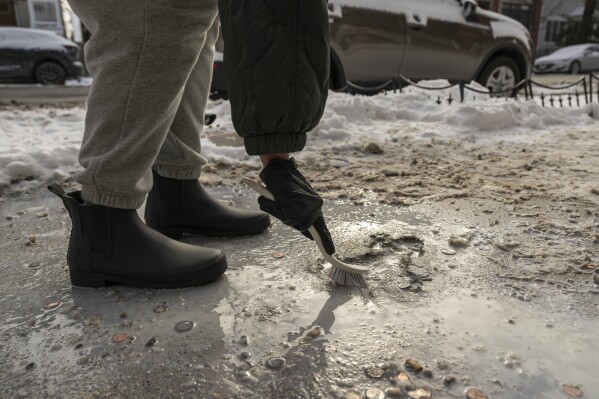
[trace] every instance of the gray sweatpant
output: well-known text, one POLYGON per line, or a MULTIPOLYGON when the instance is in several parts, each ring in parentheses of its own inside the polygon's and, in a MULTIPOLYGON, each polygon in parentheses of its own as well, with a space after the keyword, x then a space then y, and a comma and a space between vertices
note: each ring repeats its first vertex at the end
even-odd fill
POLYGON ((85 200, 103 206, 131 209, 140 208, 152 184, 152 168, 162 176, 179 179, 198 179, 205 160, 200 154, 200 134, 204 120, 204 112, 211 82, 215 43, 218 35, 217 0, 68 0, 72 8, 93 35, 84 48, 87 66, 94 80, 89 97, 84 136, 78 161, 86 169, 75 177, 82 185, 82 195, 85 200))

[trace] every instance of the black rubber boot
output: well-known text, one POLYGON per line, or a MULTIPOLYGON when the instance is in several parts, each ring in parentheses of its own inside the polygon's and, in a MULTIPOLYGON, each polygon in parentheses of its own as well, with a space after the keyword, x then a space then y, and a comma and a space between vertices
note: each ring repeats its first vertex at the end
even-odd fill
POLYGON ((185 244, 168 238, 145 225, 134 210, 119 209, 83 203, 80 192, 65 193, 58 185, 53 185, 48 188, 61 198, 71 217, 72 223, 71 236, 67 254, 71 283, 76 286, 87 287, 100 287, 110 283, 116 283, 145 288, 181 288, 204 284, 215 280, 227 270, 227 261, 222 251, 185 244))
POLYGON ((197 179, 191 180, 182 180, 166 178, 153 172, 154 180, 153 187, 148 196, 145 213, 146 224, 160 232, 172 238, 181 238, 184 234, 226 237, 258 234, 270 227, 270 217, 265 213, 260 211, 242 210, 221 203, 212 198, 205 190, 197 179))

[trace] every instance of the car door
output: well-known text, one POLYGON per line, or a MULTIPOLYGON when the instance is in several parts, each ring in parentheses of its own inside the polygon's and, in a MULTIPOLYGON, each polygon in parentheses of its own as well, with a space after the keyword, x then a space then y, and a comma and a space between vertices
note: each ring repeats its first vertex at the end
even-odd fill
POLYGON ((23 76, 23 62, 22 51, 18 48, 18 44, 15 40, 13 32, 4 31, 0 31, 0 79, 7 79, 19 77, 23 76))
POLYGON ((411 79, 433 79, 468 80, 474 77, 480 53, 480 31, 486 27, 474 21, 467 21, 463 13, 463 8, 457 0, 404 0, 405 5, 406 43, 401 73, 411 79))
POLYGON ((583 67, 584 70, 596 71, 599 70, 599 46, 592 46, 584 53, 584 61, 585 65, 583 67))
MULTIPOLYGON (((365 0, 361 1, 345 0, 331 0, 328 5, 332 11, 330 15, 330 26, 331 48, 340 59, 343 67, 346 80, 360 85, 373 86, 397 76, 400 68, 405 42, 405 25, 400 13, 392 8, 386 7, 383 1, 377 0, 365 0)), ((397 0, 398 5, 402 1, 397 0)))

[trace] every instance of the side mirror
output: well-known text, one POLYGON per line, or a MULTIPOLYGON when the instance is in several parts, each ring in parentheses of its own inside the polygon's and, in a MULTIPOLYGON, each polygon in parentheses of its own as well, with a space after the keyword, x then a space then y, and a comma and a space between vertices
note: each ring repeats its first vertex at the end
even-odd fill
POLYGON ((476 13, 478 6, 477 2, 474 0, 462 0, 463 10, 463 14, 466 20, 472 20, 476 15, 476 13))

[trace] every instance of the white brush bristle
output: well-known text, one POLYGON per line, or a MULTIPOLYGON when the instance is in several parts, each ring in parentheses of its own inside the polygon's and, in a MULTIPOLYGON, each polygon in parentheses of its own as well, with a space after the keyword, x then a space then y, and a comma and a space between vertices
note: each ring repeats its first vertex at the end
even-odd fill
POLYGON ((327 276, 332 279, 333 282, 342 286, 351 287, 368 288, 367 282, 363 275, 359 274, 353 273, 348 272, 335 267, 331 267, 327 273, 327 276))

